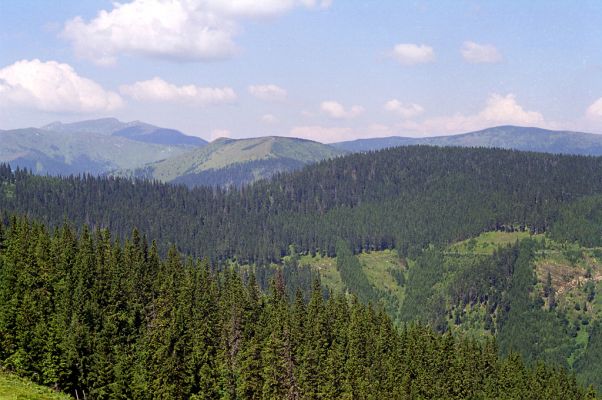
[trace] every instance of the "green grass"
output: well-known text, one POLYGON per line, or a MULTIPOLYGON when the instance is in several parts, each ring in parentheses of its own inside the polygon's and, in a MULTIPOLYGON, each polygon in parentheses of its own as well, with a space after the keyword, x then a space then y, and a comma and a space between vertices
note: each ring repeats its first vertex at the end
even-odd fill
POLYGON ((308 265, 318 272, 320 275, 322 285, 330 289, 336 293, 341 293, 345 291, 345 286, 338 270, 336 269, 336 258, 322 257, 318 254, 314 257, 307 255, 300 257, 299 264, 302 265, 308 265))
POLYGON ((540 238, 544 235, 536 235, 532 236, 529 232, 503 232, 493 231, 491 232, 486 232, 476 237, 453 244, 448 248, 448 252, 452 253, 469 254, 478 254, 491 255, 499 247, 514 244, 517 240, 519 241, 531 237, 540 238))
POLYGON ((391 273, 396 270, 405 272, 405 266, 401 261, 396 251, 392 250, 386 250, 382 251, 377 251, 359 254, 358 257, 363 271, 371 284, 378 290, 394 297, 401 303, 405 296, 405 291, 404 287, 400 286, 391 273))
POLYGON ((34 384, 34 383, 7 373, 0 372, 0 400, 67 400, 72 398, 64 394, 58 393, 48 388, 34 384))

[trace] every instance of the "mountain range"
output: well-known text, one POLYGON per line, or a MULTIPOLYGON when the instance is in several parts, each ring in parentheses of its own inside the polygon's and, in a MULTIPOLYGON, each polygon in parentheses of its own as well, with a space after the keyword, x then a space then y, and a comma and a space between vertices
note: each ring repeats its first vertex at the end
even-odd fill
POLYGON ((416 138, 397 136, 382 138, 361 139, 336 143, 332 144, 333 147, 352 152, 358 152, 376 150, 392 147, 414 145, 452 146, 467 147, 489 147, 551 153, 598 156, 602 155, 602 135, 589 133, 566 131, 555 131, 532 127, 506 126, 500 126, 463 134, 420 138, 416 138))
POLYGON ((8 162, 14 167, 27 168, 38 174, 64 175, 88 173, 96 175, 104 174, 117 169, 133 168, 181 154, 196 147, 205 145, 207 142, 199 138, 192 137, 175 130, 162 128, 137 121, 124 123, 112 118, 103 119, 65 124, 57 122, 38 128, 30 128, 0 131, 0 161, 8 162))
POLYGON ((602 156, 602 135, 567 131, 555 131, 532 127, 500 126, 463 134, 422 138, 398 136, 363 139, 327 144, 301 139, 275 136, 246 139, 221 138, 210 143, 198 137, 189 135, 174 129, 155 126, 141 121, 123 122, 112 117, 69 123, 55 122, 42 127, 0 131, 0 162, 8 162, 14 167, 27 168, 38 174, 64 175, 88 173, 96 175, 111 175, 145 178, 188 185, 238 186, 263 178, 268 178, 279 172, 297 170, 308 164, 354 152, 373 151, 391 147, 417 145, 475 147, 491 147, 540 152, 602 156))

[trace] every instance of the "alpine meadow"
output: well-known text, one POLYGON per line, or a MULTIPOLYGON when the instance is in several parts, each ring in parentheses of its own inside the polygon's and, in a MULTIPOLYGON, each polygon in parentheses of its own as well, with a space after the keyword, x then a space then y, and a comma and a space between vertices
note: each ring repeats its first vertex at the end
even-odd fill
POLYGON ((602 2, 485 2, 294 0, 104 0, 49 2, 24 0, 0 2, 0 399, 150 400, 155 399, 293 400, 466 399, 568 400, 602 399, 602 40, 602 2))

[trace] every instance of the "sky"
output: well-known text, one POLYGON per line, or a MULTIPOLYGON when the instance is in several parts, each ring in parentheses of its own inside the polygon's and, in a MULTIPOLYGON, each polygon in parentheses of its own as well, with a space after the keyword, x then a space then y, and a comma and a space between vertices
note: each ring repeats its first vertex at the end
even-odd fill
POLYGON ((113 116, 123 121, 140 120, 211 140, 224 136, 237 138, 273 135, 302 137, 328 143, 367 137, 404 136, 420 137, 461 133, 506 124, 602 133, 602 1, 506 0, 502 1, 300 0, 124 0, 117 2, 102 0, 0 0, 0 129, 40 126, 56 121, 68 122, 113 116))

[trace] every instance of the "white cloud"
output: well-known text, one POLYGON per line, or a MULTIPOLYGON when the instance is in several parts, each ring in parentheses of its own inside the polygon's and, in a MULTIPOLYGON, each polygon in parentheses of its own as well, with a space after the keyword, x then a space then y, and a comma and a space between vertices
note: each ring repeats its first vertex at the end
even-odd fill
POLYGON ((139 101, 162 102, 189 102, 200 105, 231 103, 237 99, 237 95, 233 89, 228 87, 218 88, 203 87, 192 85, 177 86, 167 82, 158 77, 149 80, 136 82, 130 85, 121 85, 120 92, 124 95, 139 101))
POLYGON ((470 41, 465 41, 461 49, 461 53, 463 57, 467 62, 474 63, 497 63, 502 61, 502 56, 496 47, 490 44, 480 44, 470 41))
POLYGON ((210 137, 210 141, 213 141, 220 138, 227 138, 231 137, 231 133, 229 130, 225 129, 215 129, 211 132, 210 137))
POLYGON ((140 55, 179 61, 203 61, 229 58, 238 51, 234 39, 240 30, 239 19, 246 18, 268 17, 284 13, 296 7, 317 8, 324 8, 329 5, 329 1, 294 0, 134 0, 127 3, 114 2, 111 11, 101 10, 93 20, 85 21, 81 16, 67 21, 61 35, 71 42, 78 55, 102 65, 114 64, 119 54, 140 55))
POLYGON ((404 118, 409 119, 417 116, 423 113, 424 111, 423 107, 415 103, 405 104, 396 99, 392 99, 385 103, 384 108, 388 111, 393 112, 400 115, 404 118))
POLYGON ((433 62, 435 59, 435 53, 432 47, 422 44, 420 45, 408 43, 396 44, 390 55, 403 65, 413 65, 433 62))
POLYGON ((343 127, 326 127, 314 125, 315 126, 301 126, 293 127, 289 133, 291 137, 303 138, 316 141, 323 143, 331 143, 348 140, 353 131, 349 128, 343 127))
POLYGON ((260 0, 207 0, 205 3, 207 8, 222 14, 234 17, 258 18, 265 17, 271 17, 283 14, 290 11, 294 8, 299 6, 303 6, 310 9, 327 8, 332 4, 332 0, 260 0))
POLYGON ((278 118, 276 117, 272 114, 265 114, 260 117, 261 122, 262 122, 269 125, 270 124, 274 124, 278 122, 278 118))
POLYGON ((248 87, 249 93, 259 99, 266 101, 281 101, 287 98, 287 91, 279 86, 272 84, 267 84, 265 85, 252 85, 248 87))
POLYGON ((335 101, 325 101, 321 103, 320 108, 323 112, 332 118, 339 119, 347 119, 354 118, 360 115, 364 112, 364 108, 358 105, 354 105, 349 109, 347 111, 343 105, 335 101))
POLYGON ((588 107, 586 111, 586 115, 590 118, 595 119, 602 118, 602 97, 598 99, 588 107))
POLYGON ((70 65, 51 61, 44 62, 37 59, 32 60, 23 60, 0 69, 0 104, 5 104, 51 112, 62 112, 85 113, 108 111, 121 107, 124 103, 118 94, 104 89, 97 83, 89 79, 79 76, 70 65))
POLYGON ((512 94, 508 94, 504 96, 497 94, 492 94, 487 101, 486 107, 478 115, 479 119, 495 123, 520 124, 526 125, 533 124, 541 124, 545 122, 542 114, 538 112, 524 110, 522 106, 518 104, 514 95, 512 94))
POLYGON ((511 94, 504 95, 492 94, 487 100, 485 107, 479 113, 472 115, 457 114, 452 116, 437 117, 418 122, 412 121, 407 121, 399 125, 401 129, 423 134, 443 134, 464 132, 481 129, 497 125, 503 125, 508 124, 515 125, 538 126, 549 126, 541 113, 534 111, 527 111, 521 105, 517 103, 515 96, 511 94))

